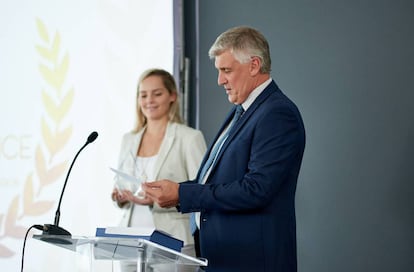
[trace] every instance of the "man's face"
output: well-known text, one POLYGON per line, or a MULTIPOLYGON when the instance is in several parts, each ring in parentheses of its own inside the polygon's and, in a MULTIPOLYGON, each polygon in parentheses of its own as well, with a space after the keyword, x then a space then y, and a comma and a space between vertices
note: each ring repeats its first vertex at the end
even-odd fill
POLYGON ((246 63, 241 63, 233 56, 229 50, 228 50, 215 57, 215 66, 218 71, 218 85, 222 85, 225 89, 228 96, 229 103, 238 104, 242 104, 253 90, 256 87, 255 84, 254 76, 256 72, 252 65, 250 61, 246 63))

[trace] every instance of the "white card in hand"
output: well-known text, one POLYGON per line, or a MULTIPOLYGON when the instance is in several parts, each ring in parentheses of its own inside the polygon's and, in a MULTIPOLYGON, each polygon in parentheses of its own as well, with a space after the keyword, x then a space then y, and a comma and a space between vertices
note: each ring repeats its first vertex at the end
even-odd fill
POLYGON ((132 176, 126 173, 115 169, 110 167, 110 169, 114 172, 121 178, 128 181, 138 183, 140 184, 141 182, 142 181, 137 178, 138 177, 132 176))
POLYGON ((138 196, 142 196, 142 189, 141 185, 142 181, 136 177, 116 169, 110 167, 111 170, 117 175, 116 182, 115 186, 120 190, 128 190, 134 193, 138 196))

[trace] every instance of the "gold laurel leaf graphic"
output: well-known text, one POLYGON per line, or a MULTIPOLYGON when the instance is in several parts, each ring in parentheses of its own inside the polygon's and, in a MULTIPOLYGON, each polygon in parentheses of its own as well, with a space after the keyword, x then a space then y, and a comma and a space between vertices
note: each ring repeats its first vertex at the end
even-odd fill
POLYGON ((4 228, 6 231, 14 226, 13 222, 16 222, 17 216, 17 210, 19 207, 19 196, 15 196, 10 204, 9 208, 6 215, 4 228))
POLYGON ((39 178, 40 186, 41 184, 40 188, 46 184, 43 184, 44 180, 45 182, 46 172, 46 168, 45 159, 42 151, 40 147, 40 145, 38 145, 35 152, 35 159, 36 171, 39 178))
POLYGON ((52 87, 57 89, 57 82, 55 72, 45 65, 44 64, 40 64, 39 66, 39 70, 46 82, 52 87))
POLYGON ((27 211, 30 210, 30 207, 33 203, 34 198, 33 187, 33 183, 32 174, 29 174, 26 179, 25 185, 24 185, 23 204, 23 210, 24 214, 27 214, 27 211))
POLYGON ((52 57, 53 55, 54 64, 58 63, 57 62, 60 50, 60 45, 61 41, 59 32, 57 31, 56 31, 51 47, 52 57))
POLYGON ((14 230, 12 230, 14 225, 17 220, 17 215, 19 204, 19 196, 15 196, 9 206, 8 211, 5 218, 5 233, 9 235, 14 230))
MULTIPOLYGON (((45 141, 45 144, 47 148, 50 155, 49 160, 49 162, 52 161, 55 154, 56 147, 56 143, 54 139, 55 137, 53 133, 51 131, 45 119, 43 118, 42 117, 41 123, 41 127, 42 135, 45 141)), ((46 170, 46 165, 45 168, 46 170)))
POLYGON ((61 177, 64 173, 67 167, 67 161, 60 163, 48 169, 44 178, 45 179, 42 183, 42 184, 47 185, 52 183, 61 177))
POLYGON ((20 238, 24 237, 27 230, 27 228, 22 226, 12 225, 11 224, 8 228, 8 230, 7 235, 11 237, 19 239, 20 238))
POLYGON ((50 210, 53 207, 54 203, 53 201, 39 201, 31 204, 29 211, 28 209, 26 212, 26 214, 30 216, 38 216, 44 214, 50 210))
POLYGON ((36 23, 38 32, 40 37, 44 42, 48 43, 49 41, 49 37, 47 29, 42 21, 38 18, 36 18, 36 23))
POLYGON ((58 106, 56 110, 56 114, 55 118, 54 118, 57 123, 60 123, 67 114, 72 106, 74 98, 74 91, 72 87, 61 100, 61 102, 58 106))
POLYGON ((45 213, 52 208, 52 207, 54 203, 53 201, 39 201, 35 202, 34 200, 32 175, 29 175, 26 180, 24 191, 24 199, 23 203, 24 203, 23 209, 24 211, 24 215, 35 216, 37 216, 45 213))
POLYGON ((56 132, 56 151, 57 153, 61 151, 61 150, 68 142, 72 134, 72 126, 71 126, 61 131, 56 132))
POLYGON ((44 91, 42 91, 42 96, 43 104, 48 116, 50 116, 56 124, 59 118, 58 107, 57 103, 54 100, 49 94, 44 91))
POLYGON ((51 62, 54 61, 52 53, 49 49, 39 45, 37 45, 36 48, 37 51, 42 57, 51 62))
POLYGON ((14 252, 5 246, 4 246, 0 244, 0 257, 5 258, 9 258, 15 255, 15 252, 14 252))
POLYGON ((50 155, 50 160, 52 160, 55 155, 60 152, 67 143, 72 133, 72 127, 68 127, 61 131, 57 131, 53 134, 50 130, 44 118, 42 118, 42 134, 44 139, 46 139, 46 143, 45 143, 50 155))
POLYGON ((60 96, 60 92, 62 88, 62 86, 66 77, 69 65, 69 55, 67 54, 66 53, 61 62, 56 64, 55 68, 56 84, 56 88, 60 96))
POLYGON ((41 184, 41 187, 46 186, 51 184, 63 174, 65 170, 67 165, 66 161, 55 165, 49 168, 47 168, 45 161, 44 156, 40 147, 39 145, 36 150, 35 159, 36 157, 36 171, 38 175, 40 184, 41 184))
MULTIPOLYGON (((9 237, 20 239, 25 235, 27 228, 17 225, 18 221, 26 216, 36 216, 48 212, 52 207, 55 202, 42 200, 37 201, 34 192, 36 188, 38 197, 44 187, 57 181, 63 174, 67 165, 67 161, 56 163, 54 160, 55 155, 67 144, 72 133, 72 127, 70 126, 62 130, 60 127, 63 120, 73 103, 74 93, 72 89, 62 97, 61 93, 63 84, 65 82, 69 66, 69 54, 65 54, 60 63, 59 56, 61 44, 61 39, 58 30, 50 43, 49 32, 41 19, 36 18, 36 25, 38 33, 44 45, 35 45, 36 50, 44 62, 39 64, 38 68, 41 76, 55 94, 58 101, 55 100, 42 89, 42 97, 48 120, 53 122, 50 128, 44 116, 42 117, 41 124, 43 143, 46 147, 48 152, 43 153, 42 144, 38 144, 35 151, 35 168, 38 179, 38 186, 35 184, 32 173, 28 174, 23 191, 23 211, 19 219, 18 217, 19 207, 19 195, 11 200, 7 214, 0 214, 0 231, 3 227, 3 237, 9 237)), ((16 254, 13 250, 4 245, 0 244, 0 257, 8 258, 16 254)))
POLYGON ((60 123, 66 115, 72 106, 74 98, 74 91, 72 87, 66 94, 60 101, 61 102, 55 102, 55 101, 49 94, 44 91, 42 91, 42 98, 44 106, 48 115, 52 118, 55 123, 60 123))

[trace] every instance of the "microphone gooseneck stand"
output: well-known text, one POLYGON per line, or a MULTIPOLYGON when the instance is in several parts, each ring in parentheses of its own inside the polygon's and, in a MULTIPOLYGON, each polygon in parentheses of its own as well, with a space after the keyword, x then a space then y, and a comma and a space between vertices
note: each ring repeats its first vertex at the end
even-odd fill
POLYGON ((64 238, 71 238, 71 233, 65 229, 59 226, 60 214, 60 208, 62 200, 69 176, 72 168, 78 156, 83 149, 89 144, 96 140, 98 133, 94 130, 89 136, 86 142, 80 149, 75 156, 71 164, 66 177, 60 197, 57 209, 55 215, 54 224, 46 224, 42 226, 36 224, 36 228, 43 231, 43 235, 42 240, 54 243, 65 244, 71 244, 70 240, 64 238))

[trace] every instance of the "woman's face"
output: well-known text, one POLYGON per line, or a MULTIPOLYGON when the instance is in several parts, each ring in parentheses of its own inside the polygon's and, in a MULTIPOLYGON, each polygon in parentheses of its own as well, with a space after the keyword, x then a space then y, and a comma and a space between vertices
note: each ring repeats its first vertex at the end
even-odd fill
POLYGON ((153 75, 146 78, 140 83, 139 89, 138 102, 141 108, 143 114, 147 119, 148 121, 151 120, 169 119, 169 112, 171 104, 175 101, 176 97, 176 93, 170 93, 165 87, 162 81, 161 77, 153 75))

